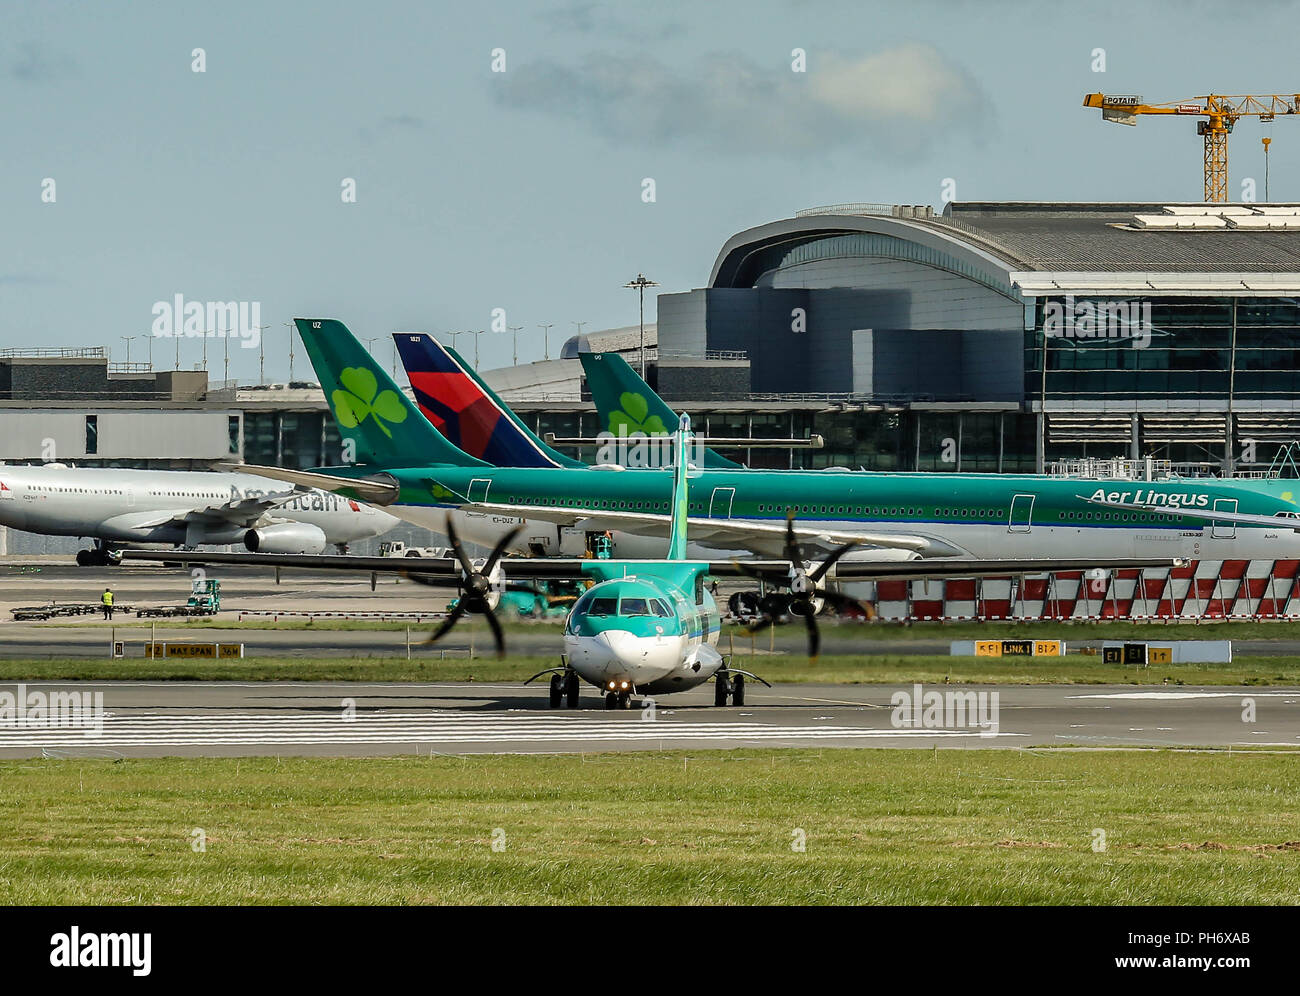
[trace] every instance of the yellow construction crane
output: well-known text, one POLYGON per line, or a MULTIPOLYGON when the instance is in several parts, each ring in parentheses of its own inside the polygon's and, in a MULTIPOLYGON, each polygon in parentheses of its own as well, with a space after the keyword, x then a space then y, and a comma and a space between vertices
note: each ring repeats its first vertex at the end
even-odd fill
POLYGON ((1194 97, 1162 104, 1147 104, 1140 95, 1109 95, 1094 93, 1085 96, 1083 106, 1100 108, 1104 120, 1136 127, 1138 115, 1155 114, 1169 114, 1193 116, 1205 119, 1197 121, 1197 134, 1204 136, 1204 198, 1207 203, 1223 203, 1228 201, 1228 137, 1239 117, 1254 116, 1265 122, 1273 121, 1276 116, 1300 114, 1300 95, 1212 95, 1194 97))

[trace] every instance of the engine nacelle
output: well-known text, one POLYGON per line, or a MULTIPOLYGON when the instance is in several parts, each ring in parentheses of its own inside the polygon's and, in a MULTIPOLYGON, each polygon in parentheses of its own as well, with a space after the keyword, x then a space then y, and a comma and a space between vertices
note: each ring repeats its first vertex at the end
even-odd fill
POLYGON ((323 530, 313 524, 300 522, 286 522, 248 530, 244 536, 244 545, 251 553, 320 554, 326 549, 327 538, 323 530))

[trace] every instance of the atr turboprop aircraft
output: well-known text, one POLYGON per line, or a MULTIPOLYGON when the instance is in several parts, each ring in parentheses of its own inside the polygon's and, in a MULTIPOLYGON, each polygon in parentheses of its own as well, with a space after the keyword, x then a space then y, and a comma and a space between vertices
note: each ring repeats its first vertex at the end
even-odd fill
MULTIPOLYGON (((633 695, 656 695, 687 690, 716 678, 715 704, 744 705, 745 678, 757 676, 733 667, 716 646, 720 629, 719 610, 705 583, 708 576, 754 576, 788 587, 791 597, 789 611, 804 618, 814 659, 820 646, 815 616, 823 600, 837 597, 820 583, 854 544, 842 545, 815 567, 808 568, 795 539, 793 512, 787 519, 786 558, 773 561, 706 561, 687 559, 691 467, 681 456, 690 451, 689 419, 682 415, 676 435, 668 508, 670 529, 665 560, 539 559, 501 560, 512 534, 503 535, 486 560, 475 564, 464 551, 449 513, 444 526, 456 556, 397 562, 393 558, 236 554, 166 555, 166 560, 200 559, 209 566, 228 564, 422 574, 430 583, 456 587, 461 593, 455 607, 431 637, 437 641, 469 613, 486 615, 500 653, 504 653, 504 634, 494 612, 508 569, 513 579, 573 578, 595 582, 571 608, 564 627, 562 663, 528 679, 550 674, 549 706, 577 708, 581 680, 602 689, 606 708, 627 708, 633 695)), ((1173 566, 1172 560, 1127 560, 1104 563, 1090 557, 1085 563, 1028 561, 886 564, 840 564, 839 573, 855 580, 1019 573, 1098 566, 1138 568, 1173 566)), ((164 555, 143 551, 125 551, 127 559, 156 560, 164 555)), ((353 389, 365 386, 352 377, 353 389)))
POLYGON ((281 482, 239 473, 132 470, 105 468, 75 468, 56 463, 37 466, 0 466, 0 525, 36 533, 93 538, 94 548, 79 550, 76 560, 80 566, 101 566, 118 562, 120 545, 142 543, 165 544, 191 549, 206 545, 241 544, 251 551, 287 553, 321 553, 330 543, 344 551, 350 542, 383 534, 399 521, 394 516, 353 499, 311 487, 287 487, 281 482))
MULTIPOLYGON (((786 544, 786 511, 795 509, 797 541, 823 553, 851 541, 859 546, 852 559, 903 560, 922 558, 1115 560, 1122 558, 1255 559, 1300 557, 1300 522, 1294 482, 1279 480, 1180 479, 1118 484, 1060 478, 989 474, 908 474, 820 471, 713 470, 696 468, 689 513, 692 541, 707 550, 745 550, 761 556, 780 555, 786 544)), ((664 469, 624 470, 618 467, 494 467, 448 443, 340 322, 322 319, 296 321, 346 441, 355 451, 357 464, 307 471, 254 467, 252 472, 380 503, 405 520, 437 530, 448 511, 463 513, 462 532, 475 542, 492 545, 510 531, 512 549, 548 554, 563 527, 663 540, 668 531, 672 474, 664 469)))

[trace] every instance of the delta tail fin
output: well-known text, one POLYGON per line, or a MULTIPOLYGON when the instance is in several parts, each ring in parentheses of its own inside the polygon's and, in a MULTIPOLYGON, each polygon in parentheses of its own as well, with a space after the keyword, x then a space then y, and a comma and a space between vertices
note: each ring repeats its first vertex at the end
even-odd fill
MULTIPOLYGON (((597 409, 602 429, 616 436, 641 432, 651 436, 663 436, 674 432, 678 417, 618 353, 579 353, 593 401, 597 409)), ((739 469, 741 465, 723 457, 710 448, 703 451, 703 467, 707 469, 739 469)))
POLYGON ((462 466, 485 466, 484 462, 455 447, 432 426, 342 322, 330 319, 294 319, 344 442, 349 463, 401 466, 445 465, 462 466))
POLYGON ((555 450, 538 438, 457 353, 426 333, 394 333, 394 339, 420 411, 451 443, 470 455, 495 466, 515 468, 577 468, 587 466, 555 450))

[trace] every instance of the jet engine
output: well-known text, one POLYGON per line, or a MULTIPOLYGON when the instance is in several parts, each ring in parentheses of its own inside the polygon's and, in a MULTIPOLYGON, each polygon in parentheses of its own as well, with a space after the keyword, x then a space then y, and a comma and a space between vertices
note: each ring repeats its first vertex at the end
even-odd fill
POLYGON ((300 522, 286 522, 248 530, 244 536, 244 545, 251 553, 320 554, 326 549, 327 538, 323 530, 312 524, 300 522))

